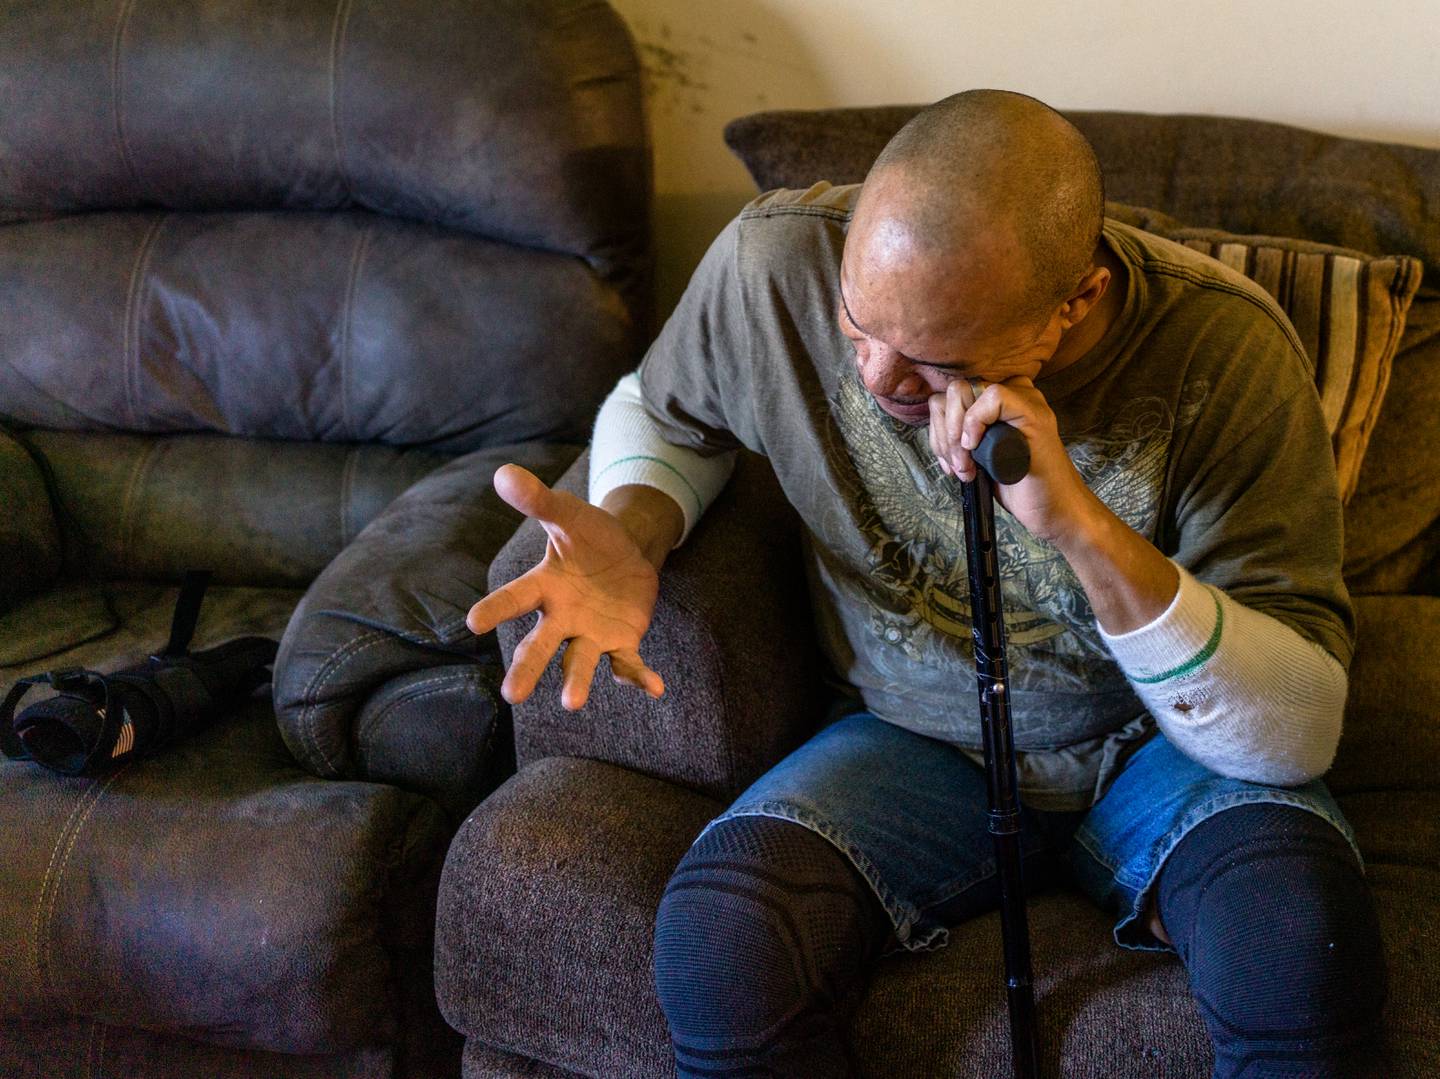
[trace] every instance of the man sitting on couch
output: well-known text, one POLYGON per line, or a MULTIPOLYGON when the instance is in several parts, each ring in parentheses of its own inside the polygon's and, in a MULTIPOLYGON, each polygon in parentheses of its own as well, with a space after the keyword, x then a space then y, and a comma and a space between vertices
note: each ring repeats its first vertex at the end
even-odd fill
POLYGON ((1010 693, 1026 822, 1027 884, 1064 872, 1115 917, 1119 945, 1178 952, 1216 1048, 1216 1076, 1343 1076, 1376 1029, 1386 989, 1378 928, 1352 834, 1321 779, 1338 745, 1354 622, 1340 574, 1341 518, 1333 462, 1307 358, 1286 318, 1259 288, 1199 254, 1104 218, 1101 171, 1085 138, 1050 108, 1018 94, 973 90, 927 108, 891 140, 862 187, 772 193, 754 201, 716 241, 639 371, 622 382, 599 416, 592 455, 591 505, 552 491, 517 467, 496 474, 501 496, 545 525, 551 541, 542 564, 474 605, 474 632, 540 608, 541 619, 516 652, 503 691, 521 701, 563 643, 564 704, 579 709, 602 654, 617 678, 659 695, 664 684, 639 656, 663 563, 723 484, 738 445, 765 454, 806 525, 819 633, 841 684, 831 723, 758 780, 700 835, 675 871, 656 917, 655 977, 682 1075, 850 1075, 843 1030, 871 962, 886 950, 941 947, 948 927, 995 906, 999 890, 988 836, 960 512, 945 475, 973 478, 971 451, 988 425, 1008 421, 1027 438, 1033 467, 1023 481, 997 488, 1000 571, 1010 632, 1010 693))

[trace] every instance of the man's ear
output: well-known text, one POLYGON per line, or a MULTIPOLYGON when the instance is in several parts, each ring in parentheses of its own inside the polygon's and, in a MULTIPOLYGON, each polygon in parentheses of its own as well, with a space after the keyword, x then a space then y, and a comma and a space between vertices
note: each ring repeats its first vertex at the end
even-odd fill
POLYGON ((1061 320, 1062 327, 1067 330, 1080 322, 1097 305, 1108 289, 1112 275, 1109 269, 1100 265, 1092 265, 1072 291, 1070 297, 1062 304, 1058 313, 1061 320))

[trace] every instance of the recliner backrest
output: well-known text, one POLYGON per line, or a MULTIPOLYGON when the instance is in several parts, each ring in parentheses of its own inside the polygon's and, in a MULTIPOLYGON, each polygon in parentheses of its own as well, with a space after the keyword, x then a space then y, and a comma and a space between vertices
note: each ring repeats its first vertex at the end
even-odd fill
MULTIPOLYGON (((14 426, 89 434, 77 461, 114 433, 217 435, 304 442, 376 443, 448 454, 535 439, 586 440, 596 406, 643 345, 649 292, 649 159, 635 55, 624 26, 608 6, 583 0, 284 0, 0 3, 0 416, 14 426)), ((352 454, 307 455, 306 474, 379 506, 415 477, 411 465, 358 467, 352 454)), ((128 499, 143 485, 203 483, 203 472, 166 475, 153 462, 117 482, 128 499)), ((246 484, 244 469, 224 467, 214 481, 246 484)), ((306 513, 303 497, 287 513, 306 513)))

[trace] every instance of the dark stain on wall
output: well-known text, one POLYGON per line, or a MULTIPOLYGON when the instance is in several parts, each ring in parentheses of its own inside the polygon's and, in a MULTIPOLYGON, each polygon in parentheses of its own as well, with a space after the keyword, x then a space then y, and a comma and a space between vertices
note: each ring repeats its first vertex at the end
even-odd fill
POLYGON ((710 89, 710 85, 696 74, 697 56, 689 50, 682 48, 673 48, 650 42, 641 42, 639 46, 641 61, 647 81, 647 92, 652 94, 668 86, 689 90, 703 91, 710 89))
MULTIPOLYGON (((764 55, 760 49, 760 36, 750 30, 738 29, 732 34, 694 33, 663 20, 652 23, 644 19, 634 19, 633 24, 642 70, 645 94, 651 110, 699 115, 706 113, 710 105, 714 60, 728 56, 756 60, 769 66, 777 63, 776 57, 764 55)), ((768 96, 757 87, 752 99, 759 107, 768 107, 768 96)))

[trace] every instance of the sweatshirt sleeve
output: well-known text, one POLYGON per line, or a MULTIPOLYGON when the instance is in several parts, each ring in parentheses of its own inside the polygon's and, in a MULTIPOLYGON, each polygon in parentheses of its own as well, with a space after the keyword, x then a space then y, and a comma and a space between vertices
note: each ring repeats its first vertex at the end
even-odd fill
POLYGON ((1347 687, 1345 668, 1327 651, 1272 616, 1250 609, 1178 566, 1181 584, 1168 609, 1148 625, 1115 637, 1099 630, 1105 643, 1171 743, 1194 760, 1223 775, 1252 782, 1294 787, 1318 777, 1329 768, 1338 746, 1347 687))
POLYGON ((600 409, 590 452, 589 500, 597 506, 609 492, 623 485, 638 484, 661 490, 680 506, 686 523, 676 546, 683 542, 728 481, 735 464, 735 451, 706 456, 692 449, 667 442, 658 423, 643 405, 638 374, 632 373, 622 378, 600 409))

